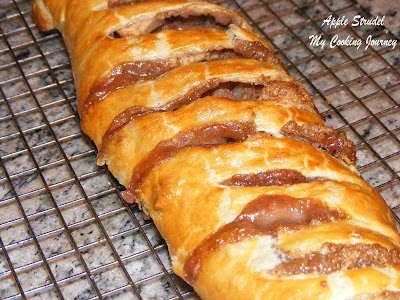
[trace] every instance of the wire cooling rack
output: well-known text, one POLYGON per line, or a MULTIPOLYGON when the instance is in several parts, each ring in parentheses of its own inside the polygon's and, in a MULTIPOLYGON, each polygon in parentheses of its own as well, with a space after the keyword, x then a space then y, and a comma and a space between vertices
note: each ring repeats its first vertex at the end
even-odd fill
MULTIPOLYGON (((121 188, 106 168, 96 167, 96 153, 93 144, 80 132, 69 60, 60 36, 57 32, 40 33, 32 18, 30 1, 0 0, 0 299, 115 299, 171 299, 196 298, 195 292, 172 273, 165 243, 158 234, 152 222, 144 219, 136 206, 129 206, 119 198, 121 188)), ((309 35, 320 34, 327 39, 335 35, 366 39, 369 34, 375 38, 390 39, 396 38, 382 27, 343 27, 332 29, 321 27, 321 21, 330 14, 352 16, 358 14, 369 16, 355 2, 348 0, 330 1, 282 0, 218 1, 243 13, 271 43, 291 74, 303 83, 314 99, 328 124, 345 132, 357 144, 358 166, 363 177, 380 191, 395 214, 400 214, 400 147, 399 72, 400 56, 398 48, 384 47, 357 50, 353 47, 320 48, 309 46, 309 35)))

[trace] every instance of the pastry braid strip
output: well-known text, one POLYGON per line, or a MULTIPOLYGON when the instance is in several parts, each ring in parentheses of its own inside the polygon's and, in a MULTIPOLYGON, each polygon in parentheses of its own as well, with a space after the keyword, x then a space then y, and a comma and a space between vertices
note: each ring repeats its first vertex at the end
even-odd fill
POLYGON ((325 125, 308 94, 300 84, 288 75, 268 44, 253 31, 245 19, 229 9, 201 0, 144 1, 140 0, 33 0, 33 12, 40 27, 44 30, 56 28, 61 31, 70 54, 83 130, 95 143, 99 150, 98 164, 107 164, 113 175, 128 189, 123 196, 128 202, 136 201, 151 217, 167 243, 174 272, 191 284, 203 299, 398 299, 400 295, 399 235, 390 211, 380 194, 358 176, 355 166, 355 148, 346 136, 325 125))

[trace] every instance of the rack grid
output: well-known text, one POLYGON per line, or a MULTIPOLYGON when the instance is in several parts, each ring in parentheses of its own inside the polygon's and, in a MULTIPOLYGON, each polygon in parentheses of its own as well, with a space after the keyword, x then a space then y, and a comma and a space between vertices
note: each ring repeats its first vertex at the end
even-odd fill
MULTIPOLYGON (((197 298, 193 290, 172 272, 166 246, 151 221, 144 219, 136 205, 130 206, 120 199, 121 187, 106 168, 96 166, 96 151, 92 142, 80 131, 73 83, 67 51, 58 32, 40 33, 30 14, 31 2, 27 0, 0 0, 0 299, 178 299, 197 298)), ((316 34, 328 39, 335 35, 365 39, 369 35, 375 38, 396 39, 394 35, 383 27, 349 27, 330 28, 321 26, 322 20, 329 15, 351 17, 357 14, 369 17, 368 13, 352 0, 221 0, 216 2, 241 12, 270 43, 291 74, 306 87, 328 124, 346 133, 357 146, 358 167, 363 178, 379 190, 391 208, 397 220, 400 215, 400 107, 400 50, 389 47, 371 47, 366 51, 352 47, 318 48, 309 45, 309 35, 316 34)))

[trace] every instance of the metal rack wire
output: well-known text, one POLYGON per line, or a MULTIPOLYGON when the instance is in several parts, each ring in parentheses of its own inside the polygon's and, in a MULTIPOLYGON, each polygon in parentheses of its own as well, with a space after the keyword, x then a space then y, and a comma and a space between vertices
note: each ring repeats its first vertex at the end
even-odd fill
MULTIPOLYGON (((57 32, 45 34, 39 32, 30 15, 30 0, 0 0, 0 299, 85 299, 122 298, 137 299, 160 298, 171 299, 196 298, 195 292, 172 273, 165 244, 159 236, 152 222, 144 219, 136 206, 129 206, 118 198, 121 188, 106 168, 95 167, 95 146, 80 131, 70 66, 66 51, 57 32)), ((320 26, 322 19, 331 13, 335 16, 360 14, 369 16, 352 0, 329 1, 287 0, 226 0, 217 2, 242 12, 271 43, 291 74, 304 84, 330 125, 344 131, 357 144, 360 171, 363 177, 382 193, 395 215, 400 213, 400 114, 399 101, 400 95, 399 50, 389 48, 371 48, 366 51, 356 51, 352 48, 320 49, 309 46, 308 35, 321 34, 327 38, 335 34, 365 38, 369 33, 375 37, 396 38, 384 28, 339 28, 330 30, 320 26)))

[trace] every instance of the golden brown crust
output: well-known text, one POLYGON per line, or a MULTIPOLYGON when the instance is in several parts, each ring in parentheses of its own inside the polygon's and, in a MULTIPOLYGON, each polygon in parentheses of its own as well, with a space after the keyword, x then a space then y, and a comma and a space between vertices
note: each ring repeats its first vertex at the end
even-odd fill
POLYGON ((33 0, 33 13, 40 28, 47 31, 56 28, 62 32, 71 58, 83 131, 93 139, 100 151, 98 164, 105 164, 127 190, 124 194, 127 201, 136 201, 152 218, 168 245, 174 271, 191 284, 203 299, 397 299, 400 291, 399 236, 391 213, 382 197, 359 176, 354 166, 354 147, 345 136, 326 126, 304 88, 288 75, 268 44, 255 33, 244 18, 223 7, 199 0, 140 1, 74 0, 33 0))
POLYGON ((51 30, 55 28, 55 24, 54 23, 53 18, 48 8, 43 1, 44 0, 37 0, 33 2, 32 11, 35 20, 40 29, 46 31, 51 30))

